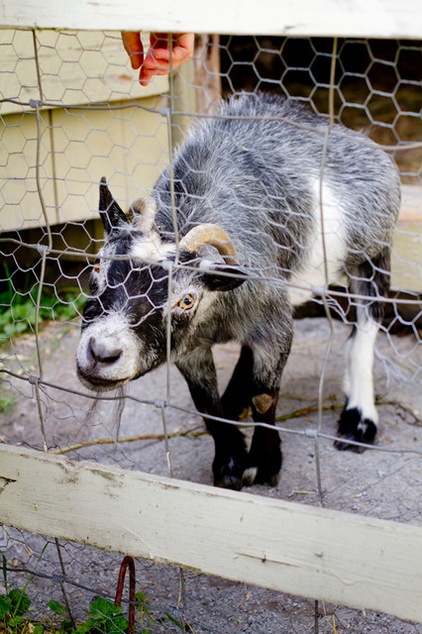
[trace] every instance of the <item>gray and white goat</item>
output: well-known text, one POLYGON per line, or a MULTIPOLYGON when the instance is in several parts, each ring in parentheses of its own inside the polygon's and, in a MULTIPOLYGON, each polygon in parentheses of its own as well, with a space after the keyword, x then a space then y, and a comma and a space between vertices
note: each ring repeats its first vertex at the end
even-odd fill
POLYGON ((257 426, 248 452, 240 429, 217 419, 239 420, 245 409, 251 408, 254 421, 274 424, 281 377, 291 346, 293 331, 293 306, 306 300, 314 289, 336 281, 345 273, 349 279, 351 291, 357 296, 357 323, 349 339, 344 386, 347 401, 338 425, 338 448, 349 448, 348 439, 372 444, 376 435, 378 416, 375 408, 372 372, 374 343, 382 315, 382 297, 389 283, 389 249, 400 204, 400 185, 396 166, 379 147, 360 134, 338 125, 329 130, 327 121, 297 103, 276 96, 242 94, 222 104, 218 116, 197 123, 174 159, 172 186, 169 168, 160 176, 150 197, 133 202, 134 223, 129 221, 111 195, 103 178, 100 187, 100 213, 107 237, 91 275, 91 294, 85 306, 77 360, 78 375, 85 385, 97 391, 112 389, 143 375, 166 361, 168 346, 215 443, 214 484, 237 489, 244 484, 277 482, 282 459, 279 432, 266 426, 257 426), (234 339, 241 344, 241 353, 228 386, 220 398, 211 346, 234 339))

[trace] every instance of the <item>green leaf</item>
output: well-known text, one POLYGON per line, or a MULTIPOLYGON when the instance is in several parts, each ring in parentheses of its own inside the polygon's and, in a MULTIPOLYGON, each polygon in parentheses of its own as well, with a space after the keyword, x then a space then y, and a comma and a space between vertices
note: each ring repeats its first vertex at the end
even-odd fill
POLYGON ((14 614, 20 616, 26 613, 31 605, 31 601, 26 593, 20 589, 14 588, 7 594, 11 601, 14 614))
POLYGON ((169 613, 167 612, 165 612, 165 614, 169 621, 175 625, 180 629, 184 631, 185 631, 185 628, 183 624, 169 613))
POLYGON ((139 607, 145 608, 143 607, 148 606, 150 602, 149 602, 145 593, 141 592, 136 592, 135 596, 137 601, 143 605, 139 607))
POLYGON ((102 617, 112 617, 121 614, 122 610, 121 606, 117 606, 111 601, 102 597, 99 597, 93 601, 90 606, 90 614, 96 616, 98 615, 102 617))
POLYGON ((82 624, 76 629, 75 634, 125 634, 128 627, 128 620, 123 616, 121 606, 117 606, 110 600, 100 597, 91 602, 89 613, 92 617, 82 624))
POLYGON ((9 597, 5 596, 1 595, 3 596, 0 596, 0 619, 4 619, 7 614, 12 611, 12 603, 9 597))
POLYGON ((89 619, 89 620, 77 627, 74 634, 86 634, 90 632, 95 626, 95 620, 93 619, 89 619))
POLYGON ((151 615, 150 604, 145 593, 141 592, 137 592, 135 595, 137 602, 137 606, 139 614, 142 618, 146 618, 151 619, 151 615))
POLYGON ((22 320, 24 321, 19 321, 8 324, 5 325, 4 329, 4 333, 9 336, 22 333, 29 329, 29 322, 26 320, 22 320))
POLYGON ((126 618, 122 616, 115 618, 106 624, 106 632, 109 634, 126 634, 128 627, 128 622, 126 618))
POLYGON ((13 628, 17 627, 23 623, 23 619, 22 616, 19 615, 15 615, 8 620, 8 623, 9 627, 13 629, 13 628))
POLYGON ((48 602, 48 606, 53 613, 59 616, 65 616, 67 611, 66 610, 65 606, 64 606, 57 601, 53 600, 52 600, 48 602))
POLYGON ((60 632, 67 633, 73 633, 74 631, 74 626, 71 620, 63 620, 60 624, 60 632))

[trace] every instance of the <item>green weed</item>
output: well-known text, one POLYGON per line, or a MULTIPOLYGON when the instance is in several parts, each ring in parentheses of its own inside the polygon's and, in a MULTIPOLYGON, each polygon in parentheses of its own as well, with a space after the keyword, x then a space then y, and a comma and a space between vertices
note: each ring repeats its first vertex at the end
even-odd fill
MULTIPOLYGON (((48 606, 55 616, 62 619, 59 624, 46 623, 34 622, 30 614, 31 601, 24 590, 13 589, 5 595, 0 595, 0 634, 125 634, 128 630, 128 621, 121 608, 106 598, 98 597, 92 601, 85 621, 74 627, 71 621, 66 619, 66 608, 57 601, 49 601, 48 606)), ((152 634, 154 626, 170 624, 183 631, 187 631, 185 626, 170 614, 166 612, 163 618, 156 619, 152 614, 146 596, 142 593, 137 593, 139 626, 135 629, 136 634, 152 634)))
MULTIPOLYGON (((4 555, 2 557, 2 567, 4 586, 7 592, 3 595, 0 595, 0 630, 1 634, 44 634, 44 627, 38 624, 33 624, 24 616, 28 614, 31 605, 31 601, 26 591, 32 577, 29 577, 23 589, 14 588, 9 590, 7 575, 6 559, 4 555)), ((37 563, 38 564, 42 557, 46 547, 45 546, 37 563)), ((56 634, 52 631, 51 634, 56 634)))
MULTIPOLYGON (((8 305, 0 295, 0 307, 5 308, 0 315, 0 338, 6 339, 11 337, 28 332, 33 332, 36 322, 36 300, 38 293, 38 289, 36 285, 28 296, 15 294, 8 305)), ((55 295, 51 294, 46 291, 42 293, 38 316, 38 321, 41 323, 52 320, 61 322, 70 320, 76 317, 84 302, 84 298, 81 295, 77 296, 77 288, 74 293, 67 293, 59 299, 55 295)))
MULTIPOLYGON (((15 290, 10 280, 10 275, 7 265, 4 264, 5 275, 8 280, 8 288, 0 294, 0 344, 17 335, 34 331, 37 318, 37 304, 39 292, 39 285, 35 284, 30 288, 24 288, 21 293, 15 290)), ((45 286, 42 291, 38 313, 38 324, 52 320, 61 322, 71 320, 77 316, 84 302, 84 296, 77 287, 60 288, 59 296, 55 287, 45 286)))
MULTIPOLYGON (((2 569, 5 594, 0 594, 0 634, 124 634, 128 631, 129 623, 121 607, 104 597, 97 597, 91 602, 86 620, 76 625, 67 618, 67 611, 65 606, 55 600, 48 601, 48 607, 55 617, 40 619, 31 619, 31 601, 27 593, 28 587, 32 580, 33 574, 28 577, 23 589, 10 588, 7 575, 7 564, 6 557, 2 554, 2 569), (59 622, 53 624, 53 619, 59 622)), ((144 593, 139 592, 135 595, 138 612, 138 624, 134 634, 150 634, 159 626, 170 624, 185 632, 191 630, 166 611, 163 617, 157 618, 153 616, 149 601, 144 593)), ((35 565, 34 573, 43 556, 48 544, 46 543, 35 565)))
MULTIPOLYGON (((26 591, 30 578, 22 591, 15 588, 8 591, 5 560, 3 556, 3 572, 6 590, 6 594, 0 596, 0 634, 127 634, 129 623, 120 606, 116 606, 112 601, 103 597, 97 597, 91 602, 86 620, 75 626, 67 617, 66 607, 53 599, 47 604, 55 618, 59 620, 58 624, 47 618, 42 623, 31 618, 31 601, 26 591)), ((152 613, 149 602, 145 594, 138 592, 136 597, 138 612, 138 623, 134 634, 150 634, 159 627, 169 623, 182 631, 187 631, 183 624, 167 612, 162 618, 155 618, 152 613)))
MULTIPOLYGON (((102 597, 98 597, 91 602, 87 620, 73 630, 69 621, 62 621, 60 628, 55 634, 125 634, 128 629, 129 623, 120 606, 116 606, 112 601, 102 597)), ((157 618, 153 616, 148 599, 144 593, 138 592, 136 597, 138 612, 138 628, 135 630, 136 634, 151 634, 157 626, 161 626, 167 624, 171 624, 182 631, 186 631, 184 625, 167 612, 162 618, 157 618)), ((53 612, 58 616, 66 615, 66 611, 65 607, 55 601, 51 601, 48 605, 53 612)))

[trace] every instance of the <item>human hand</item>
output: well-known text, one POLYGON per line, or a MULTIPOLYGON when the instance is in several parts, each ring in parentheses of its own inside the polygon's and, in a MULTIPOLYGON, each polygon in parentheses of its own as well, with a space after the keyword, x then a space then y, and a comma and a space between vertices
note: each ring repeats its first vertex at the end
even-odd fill
POLYGON ((154 75, 164 75, 177 68, 183 63, 187 62, 193 56, 194 42, 194 33, 171 34, 165 33, 150 33, 150 45, 146 54, 144 54, 144 49, 139 32, 123 32, 122 36, 124 47, 130 58, 132 69, 140 69, 139 77, 139 81, 142 86, 146 86, 154 75))

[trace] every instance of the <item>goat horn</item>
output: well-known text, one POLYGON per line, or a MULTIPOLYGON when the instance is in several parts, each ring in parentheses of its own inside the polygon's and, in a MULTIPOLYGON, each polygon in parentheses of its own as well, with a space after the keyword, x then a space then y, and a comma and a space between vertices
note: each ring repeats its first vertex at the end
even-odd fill
POLYGON ((108 187, 107 182, 105 177, 102 177, 100 182, 99 193, 99 210, 100 216, 107 234, 111 232, 113 228, 123 226, 129 223, 124 213, 118 204, 114 199, 108 187))
POLYGON ((155 218, 157 209, 156 205, 156 201, 151 197, 146 197, 135 200, 132 204, 130 208, 133 214, 139 214, 138 225, 138 229, 147 233, 151 231, 155 218))
POLYGON ((180 248, 190 252, 194 252, 198 250, 200 246, 207 244, 215 247, 224 258, 227 264, 236 264, 236 251, 231 240, 226 232, 222 228, 217 225, 209 223, 205 223, 194 227, 180 240, 180 248))

